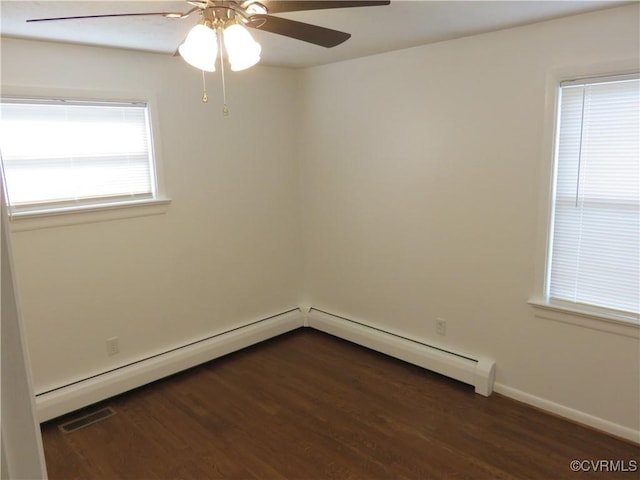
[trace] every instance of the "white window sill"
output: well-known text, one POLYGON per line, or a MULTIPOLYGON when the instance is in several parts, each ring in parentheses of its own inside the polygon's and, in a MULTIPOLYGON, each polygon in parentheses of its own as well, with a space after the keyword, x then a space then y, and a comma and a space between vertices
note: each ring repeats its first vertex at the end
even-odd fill
POLYGON ((100 205, 69 208, 63 208, 52 210, 14 213, 10 216, 12 232, 16 232, 39 229, 106 221, 155 215, 165 214, 171 202, 171 199, 153 199, 100 205))
POLYGON ((575 325, 583 327, 629 337, 636 338, 640 338, 640 322, 637 316, 619 314, 612 312, 608 312, 584 309, 577 307, 554 303, 543 299, 532 299, 527 302, 538 310, 535 314, 536 317, 575 325))

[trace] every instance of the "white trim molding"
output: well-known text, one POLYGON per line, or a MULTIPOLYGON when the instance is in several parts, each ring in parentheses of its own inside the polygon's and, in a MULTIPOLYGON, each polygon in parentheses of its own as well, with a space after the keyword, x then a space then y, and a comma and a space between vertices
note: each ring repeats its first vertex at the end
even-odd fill
POLYGON ((536 309, 535 317, 575 325, 579 327, 605 332, 637 339, 640 338, 640 324, 635 320, 628 317, 614 316, 607 316, 606 314, 594 313, 593 311, 567 307, 563 305, 557 305, 544 300, 532 299, 527 303, 536 309))
POLYGON ((144 200, 132 202, 124 202, 113 204, 106 204, 70 209, 61 209, 57 211, 13 213, 11 217, 11 232, 17 232, 90 223, 164 214, 168 211, 172 199, 159 199, 144 200))
POLYGON ((500 383, 495 383, 494 388, 495 392, 504 396, 521 402, 537 408, 543 411, 558 415, 558 416, 609 434, 632 442, 636 444, 640 444, 640 430, 636 430, 586 413, 551 401, 508 386, 500 383))

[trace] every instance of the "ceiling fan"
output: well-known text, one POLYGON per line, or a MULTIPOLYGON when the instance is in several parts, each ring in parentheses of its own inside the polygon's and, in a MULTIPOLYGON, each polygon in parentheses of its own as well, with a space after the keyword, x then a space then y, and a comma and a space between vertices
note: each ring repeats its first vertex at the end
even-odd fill
MULTIPOLYGON (((261 46, 254 41, 246 27, 281 35, 327 48, 335 47, 351 37, 349 33, 275 16, 273 14, 299 11, 389 5, 391 0, 190 0, 186 2, 193 7, 185 12, 163 12, 121 13, 28 19, 27 22, 41 22, 114 17, 160 16, 170 19, 183 19, 197 12, 200 18, 197 24, 193 27, 176 53, 181 55, 186 62, 203 71, 203 84, 205 71, 215 71, 216 59, 219 53, 222 75, 223 95, 225 91, 223 54, 225 50, 232 70, 236 71, 248 68, 256 64, 260 60, 261 46)), ((208 99, 205 86, 202 101, 206 103, 208 99)), ((228 114, 225 98, 223 113, 228 114)))
POLYGON ((310 10, 389 5, 391 0, 243 0, 195 0, 186 2, 194 7, 185 12, 163 12, 123 13, 27 19, 27 22, 38 22, 95 18, 138 16, 162 16, 175 19, 187 17, 196 12, 200 13, 201 17, 213 23, 238 23, 250 28, 258 29, 285 36, 328 48, 338 45, 350 38, 350 34, 327 28, 274 16, 272 14, 310 10))

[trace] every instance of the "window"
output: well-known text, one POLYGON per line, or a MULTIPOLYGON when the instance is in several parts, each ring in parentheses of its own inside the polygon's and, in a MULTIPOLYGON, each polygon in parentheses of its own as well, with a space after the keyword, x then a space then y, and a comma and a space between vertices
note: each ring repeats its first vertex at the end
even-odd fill
POLYGON ((593 78, 561 83, 555 150, 555 177, 549 251, 545 292, 547 301, 554 302, 592 311, 607 313, 637 320, 640 306, 640 80, 638 75, 593 78))
POLYGON ((0 105, 0 149, 7 202, 12 215, 82 210, 115 205, 136 204, 158 198, 148 105, 144 103, 105 102, 16 98, 2 98, 0 105))

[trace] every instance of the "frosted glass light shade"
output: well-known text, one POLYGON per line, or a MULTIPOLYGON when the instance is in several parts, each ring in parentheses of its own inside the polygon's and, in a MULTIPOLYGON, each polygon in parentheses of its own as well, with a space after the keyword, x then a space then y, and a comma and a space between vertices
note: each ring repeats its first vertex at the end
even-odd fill
POLYGON ((191 29, 186 38, 179 48, 179 53, 186 62, 199 69, 210 72, 214 72, 218 49, 216 35, 215 31, 199 23, 191 29))
POLYGON ((260 60, 261 46, 252 37, 248 30, 240 25, 236 24, 232 24, 226 28, 223 33, 225 46, 231 67, 231 71, 238 71, 246 69, 256 64, 260 60))

